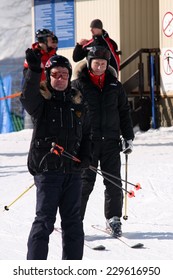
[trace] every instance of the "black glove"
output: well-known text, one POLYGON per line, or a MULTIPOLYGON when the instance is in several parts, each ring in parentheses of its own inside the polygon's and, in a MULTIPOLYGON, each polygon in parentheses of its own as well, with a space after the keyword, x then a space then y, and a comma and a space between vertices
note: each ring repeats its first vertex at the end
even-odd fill
POLYGON ((34 49, 28 48, 26 51, 26 58, 28 65, 29 69, 30 69, 35 72, 40 72, 42 71, 41 66, 41 56, 42 56, 39 50, 38 49, 34 49))
POLYGON ((126 154, 130 154, 132 152, 133 148, 133 140, 129 139, 131 140, 124 140, 123 145, 123 153, 126 154))

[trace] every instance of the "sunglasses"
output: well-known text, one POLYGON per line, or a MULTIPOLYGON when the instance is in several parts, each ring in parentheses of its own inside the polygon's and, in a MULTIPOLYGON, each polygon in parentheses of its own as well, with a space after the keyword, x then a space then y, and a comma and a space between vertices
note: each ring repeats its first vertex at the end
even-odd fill
POLYGON ((60 77, 65 80, 67 80, 69 77, 69 73, 63 72, 52 72, 51 71, 50 76, 56 79, 59 79, 60 77))

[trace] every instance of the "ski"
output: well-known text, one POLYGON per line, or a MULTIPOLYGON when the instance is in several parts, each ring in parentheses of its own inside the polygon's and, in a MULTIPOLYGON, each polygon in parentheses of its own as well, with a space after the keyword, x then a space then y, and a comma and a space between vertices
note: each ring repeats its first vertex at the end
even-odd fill
MULTIPOLYGON (((144 248, 144 244, 142 243, 131 243, 128 239, 123 236, 119 237, 115 238, 113 238, 118 240, 120 241, 128 247, 133 249, 137 249, 144 248)), ((107 229, 99 225, 92 225, 92 229, 93 228, 109 235, 110 236, 112 236, 109 230, 110 229, 107 229)))
MULTIPOLYGON (((90 243, 85 240, 84 243, 84 245, 92 250, 102 251, 106 249, 106 247, 100 244, 95 246, 92 246, 89 244, 90 243)), ((56 227, 53 229, 57 232, 62 233, 62 232, 61 228, 56 227)))
POLYGON ((84 241, 84 245, 92 250, 102 251, 106 249, 106 247, 105 246, 100 244, 101 245, 91 246, 88 242, 84 241))

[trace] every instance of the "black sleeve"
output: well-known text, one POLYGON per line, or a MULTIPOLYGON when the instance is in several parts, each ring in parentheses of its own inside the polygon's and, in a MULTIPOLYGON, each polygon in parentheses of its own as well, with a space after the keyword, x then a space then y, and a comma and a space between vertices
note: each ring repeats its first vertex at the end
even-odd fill
POLYGON ((81 160, 81 161, 87 158, 90 160, 91 158, 91 136, 90 138, 91 128, 89 114, 87 108, 85 108, 85 116, 83 126, 83 134, 81 143, 80 148, 79 157, 81 160))
POLYGON ((124 90, 122 85, 119 83, 120 84, 119 99, 119 111, 120 123, 120 127, 123 138, 127 140, 134 139, 134 135, 132 121, 130 111, 130 107, 127 96, 124 90))
POLYGON ((77 79, 72 80, 71 82, 71 86, 77 89, 83 94, 82 85, 81 87, 80 79, 77 78, 77 79))
MULTIPOLYGON (((85 117, 83 127, 83 135, 81 143, 80 154, 79 152, 79 157, 82 161, 85 158, 91 158, 91 128, 90 115, 88 109, 88 107, 85 103, 85 117)), ((71 82, 71 86, 77 89, 83 94, 83 90, 81 86, 80 80, 78 79, 76 79, 71 82)))
POLYGON ((24 83, 22 89, 22 93, 20 99, 21 102, 25 110, 32 116, 33 116, 38 113, 38 112, 41 108, 41 106, 43 103, 44 98, 41 96, 40 91, 40 83, 41 73, 38 73, 31 71, 29 68, 25 76, 24 83))
POLYGON ((110 39, 110 40, 116 54, 118 51, 118 46, 116 42, 114 40, 110 39))
POLYGON ((72 55, 74 62, 77 62, 83 59, 87 56, 87 52, 83 46, 78 44, 79 43, 77 43, 74 50, 73 51, 73 57, 72 55))
POLYGON ((25 68, 24 66, 23 71, 23 75, 25 79, 26 75, 28 68, 25 68))

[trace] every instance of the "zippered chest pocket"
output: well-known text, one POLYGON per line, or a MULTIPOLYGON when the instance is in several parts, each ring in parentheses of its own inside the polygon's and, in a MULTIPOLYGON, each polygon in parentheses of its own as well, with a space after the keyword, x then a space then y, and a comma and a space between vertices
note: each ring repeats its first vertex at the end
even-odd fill
POLYGON ((53 108, 49 108, 50 112, 49 110, 48 118, 48 122, 50 126, 51 127, 56 128, 54 127, 58 127, 60 128, 64 127, 64 121, 63 112, 63 108, 61 107, 54 106, 53 108))
POLYGON ((67 135, 71 134, 75 135, 73 137, 81 138, 82 132, 82 122, 83 116, 81 111, 76 110, 72 107, 57 106, 53 106, 49 112, 49 121, 48 119, 49 127, 49 131, 51 131, 51 134, 55 134, 55 135, 63 133, 63 136, 65 132, 67 135))
POLYGON ((70 108, 70 125, 72 130, 73 128, 76 137, 79 138, 83 137, 82 136, 82 118, 83 120, 82 112, 80 111, 75 110, 74 108, 70 108))

